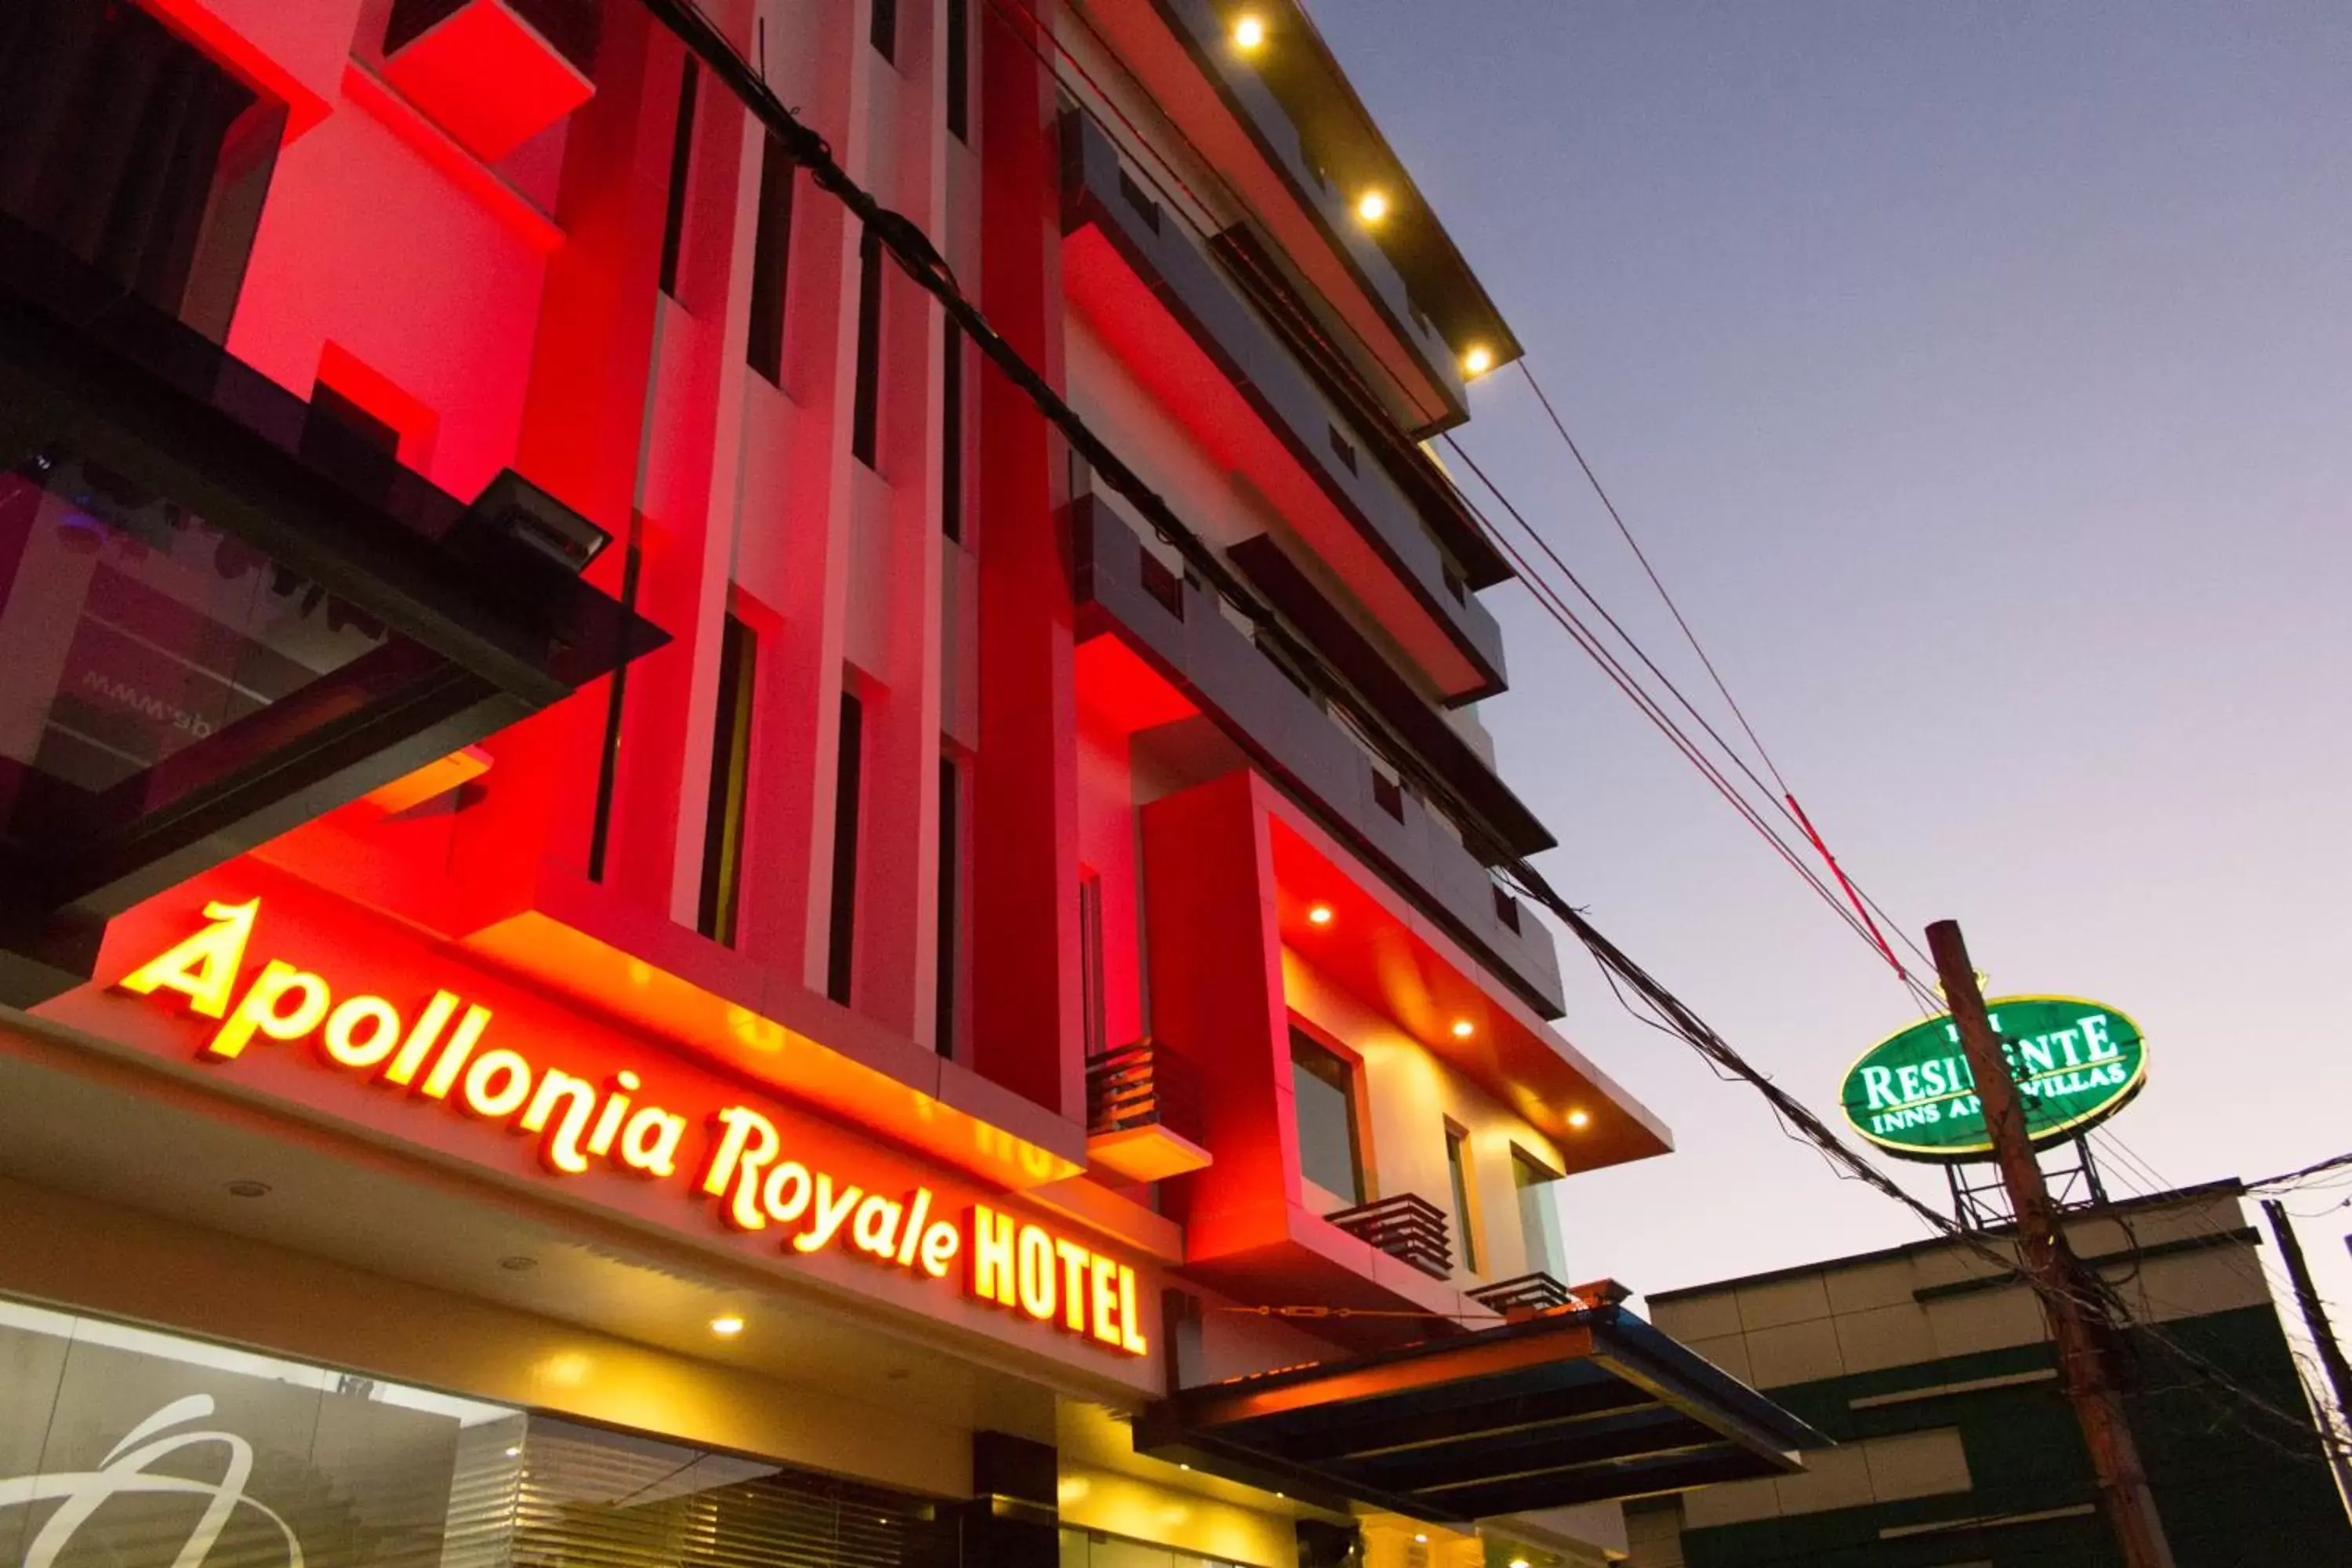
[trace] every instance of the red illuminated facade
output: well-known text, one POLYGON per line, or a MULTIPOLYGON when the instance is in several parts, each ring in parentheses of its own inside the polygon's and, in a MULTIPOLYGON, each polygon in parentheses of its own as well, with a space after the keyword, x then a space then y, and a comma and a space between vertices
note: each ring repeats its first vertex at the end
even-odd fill
POLYGON ((1465 374, 1517 354, 1505 324, 1298 9, 1179 0, 26 0, 0 23, 0 266, 6 273, 0 556, 0 1293, 512 1406, 518 1418, 624 1428, 902 1493, 933 1535, 874 1552, 1042 1563, 1122 1541, 1257 1568, 1519 1556, 1552 1568, 1622 1551, 1615 1500, 1786 1468, 1809 1434, 1629 1314, 1575 1241, 1576 1173, 1666 1152, 1665 1128, 1570 1042, 1552 938, 1493 869, 1552 840, 1498 774, 1475 706, 1507 682, 1498 626, 1478 596, 1509 574, 1423 444, 1468 416, 1465 374), (926 235, 973 304, 1140 483, 1102 473, 789 151, 730 66, 746 63, 874 198, 926 235), (1139 489, 1166 503, 1186 540, 1143 521, 1139 489))

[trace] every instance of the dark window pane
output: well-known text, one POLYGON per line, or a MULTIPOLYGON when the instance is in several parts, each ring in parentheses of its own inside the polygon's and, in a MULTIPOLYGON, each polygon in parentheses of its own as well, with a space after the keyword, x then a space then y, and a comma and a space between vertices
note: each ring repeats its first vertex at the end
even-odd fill
POLYGON ((941 511, 943 535, 950 541, 961 541, 964 479, 963 384, 964 337, 961 327, 951 320, 945 323, 942 384, 941 511))
POLYGON ((898 9, 896 0, 872 0, 870 36, 871 46, 886 62, 895 61, 895 47, 898 29, 898 9))
POLYGON ((670 174, 659 274, 659 288, 674 299, 677 291, 677 274, 681 256, 688 177, 690 173, 694 122, 698 92, 699 61, 689 54, 684 61, 677 114, 675 124, 670 174))
POLYGON ((969 99, 969 26, 968 0, 947 0, 946 24, 945 110, 949 132, 960 141, 968 139, 969 99))
POLYGON ((756 224, 747 353, 749 365, 771 382, 781 384, 791 234, 795 183, 795 167, 776 137, 771 134, 764 141, 756 224))
POLYGON ((878 387, 882 298, 881 249, 870 228, 862 240, 855 374, 852 439, 853 456, 870 468, 875 467, 878 416, 878 387))
POLYGON ((1300 1032, 1292 1032, 1293 1085, 1302 1175, 1351 1205, 1364 1201, 1355 1112, 1354 1077, 1352 1066, 1300 1032))
POLYGON ((942 754, 938 764, 939 809, 938 912, 935 1048, 941 1057, 953 1057, 961 936, 959 902, 962 843, 961 828, 961 806, 959 769, 953 758, 942 754))
POLYGON ((724 622, 705 834, 704 862, 698 928, 703 935, 731 946, 736 939, 758 644, 751 629, 730 613, 724 622))
POLYGON ((1548 1186, 1557 1176, 1518 1150, 1513 1150, 1513 1172, 1528 1270, 1558 1275, 1560 1262, 1554 1255, 1554 1227, 1551 1222, 1548 1186))
POLYGON ((862 704, 853 693, 844 690, 841 700, 837 754, 835 816, 833 850, 827 994, 835 1001, 846 1005, 852 997, 860 804, 862 783, 862 704))
POLYGON ((1475 1273, 1479 1267, 1469 1196, 1468 1161, 1465 1134, 1450 1127, 1446 1131, 1446 1150, 1454 1207, 1454 1227, 1460 1239, 1463 1267, 1475 1273))

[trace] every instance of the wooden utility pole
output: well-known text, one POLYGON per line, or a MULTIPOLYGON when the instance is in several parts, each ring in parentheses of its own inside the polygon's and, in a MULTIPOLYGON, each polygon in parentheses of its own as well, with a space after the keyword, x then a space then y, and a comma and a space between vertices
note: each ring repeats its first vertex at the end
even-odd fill
POLYGON ((2173 1568, 2173 1560, 2120 1397, 2108 1374, 2105 1339, 2112 1328, 2062 1229, 2029 1136, 2023 1105, 2000 1043, 1994 1034, 1957 922, 1944 920, 1927 927, 1928 942, 1975 1084, 2015 1220, 2021 1264, 2038 1291, 2058 1354, 2063 1384, 2077 1417, 2096 1479, 2102 1506, 2126 1568, 2173 1568))
POLYGON ((2352 1431, 2352 1367, 2336 1340, 2283 1202, 2265 1198, 2262 1204, 2293 1285, 2303 1317, 2315 1343, 2334 1395, 2335 1410, 2320 1409, 2323 1437, 2347 1498, 2352 1500, 2352 1459, 2347 1459, 2346 1434, 2352 1431))

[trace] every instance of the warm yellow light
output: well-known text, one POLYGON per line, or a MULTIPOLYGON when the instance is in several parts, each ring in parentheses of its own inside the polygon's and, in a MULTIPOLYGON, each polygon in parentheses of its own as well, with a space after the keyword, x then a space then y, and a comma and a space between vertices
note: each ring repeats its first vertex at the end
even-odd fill
POLYGON ((1466 1019, 1458 1019, 1452 1026, 1452 1033, 1454 1037, 1465 1039, 1471 1037, 1475 1032, 1475 1026, 1472 1022, 1466 1019))
POLYGON ((1465 376, 1475 377, 1486 374, 1494 366, 1494 354, 1486 345, 1474 345, 1464 354, 1462 363, 1465 376))
POLYGON ((1255 14, 1244 14, 1235 21, 1233 31, 1234 41, 1238 48, 1245 52, 1254 51, 1263 46, 1266 37, 1266 28, 1264 20, 1255 14))
POLYGON ((1570 1126, 1576 1129, 1581 1129, 1587 1126, 1591 1120, 1589 1113, 1580 1108, 1570 1111, 1567 1119, 1570 1126))
POLYGON ((1523 1557, 1511 1559, 1507 1568, 1532 1568, 1527 1559, 1523 1557))
POLYGON ((1428 1536, 1424 1533, 1416 1533, 1414 1537, 1415 1542, 1425 1544, 1428 1540, 1428 1536))
POLYGON ((1365 192, 1357 199, 1356 211, 1360 220, 1369 225, 1380 223, 1388 214, 1389 203, 1385 194, 1376 188, 1365 192))
POLYGON ((1318 904, 1310 909, 1307 917, 1312 924, 1322 926, 1330 924, 1334 918, 1334 912, 1329 906, 1318 904))
POLYGON ((726 1314, 711 1319, 709 1326, 711 1332, 721 1337, 731 1337, 741 1332, 745 1326, 745 1319, 734 1314, 726 1314))

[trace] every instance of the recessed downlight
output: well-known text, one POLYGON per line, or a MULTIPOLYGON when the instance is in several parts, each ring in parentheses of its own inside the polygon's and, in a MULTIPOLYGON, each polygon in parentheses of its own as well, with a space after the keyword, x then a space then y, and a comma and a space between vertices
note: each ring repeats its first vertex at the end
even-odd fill
POLYGON ((1589 1125, 1591 1121, 1590 1113, 1580 1107, 1570 1110, 1567 1118, 1568 1124, 1572 1128, 1580 1130, 1589 1125))
POLYGON ((1245 13, 1235 20, 1232 34, 1234 46, 1244 53, 1255 51, 1265 44, 1267 35, 1266 25, 1262 17, 1253 13, 1245 13))
POLYGON ((1335 912, 1329 905, 1318 903, 1309 909, 1307 916, 1310 923, 1318 926, 1327 926, 1333 922, 1335 912))
POLYGON ((1451 1026, 1451 1033, 1456 1039, 1466 1039, 1472 1037, 1475 1031, 1475 1026, 1471 1020, 1465 1018, 1455 1020, 1451 1026))
POLYGON ((730 1338, 740 1334, 745 1327, 745 1320, 740 1315, 730 1313, 715 1317, 709 1321, 709 1326, 711 1332, 723 1338, 730 1338))
POLYGON ((1389 199, 1384 192, 1376 187, 1360 193, 1355 204, 1355 212, 1360 220, 1368 226, 1381 224, 1388 215, 1390 210, 1389 199))

